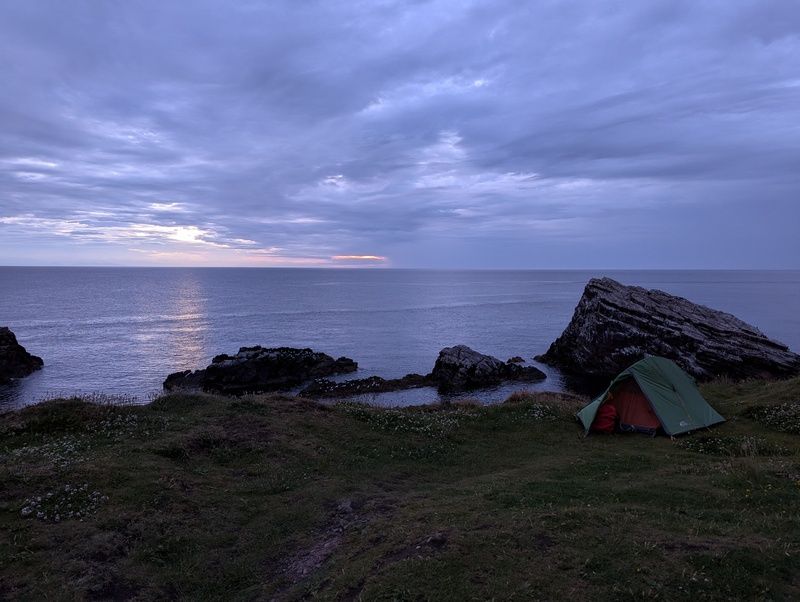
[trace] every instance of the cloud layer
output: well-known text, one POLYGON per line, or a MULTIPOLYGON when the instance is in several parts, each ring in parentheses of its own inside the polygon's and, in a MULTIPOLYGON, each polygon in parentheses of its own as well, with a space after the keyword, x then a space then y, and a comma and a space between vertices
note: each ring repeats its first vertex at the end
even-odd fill
POLYGON ((800 267, 800 61, 800 9, 794 0, 623 1, 320 1, 303 2, 3 2, 0 17, 0 264, 104 264, 458 267, 800 267))

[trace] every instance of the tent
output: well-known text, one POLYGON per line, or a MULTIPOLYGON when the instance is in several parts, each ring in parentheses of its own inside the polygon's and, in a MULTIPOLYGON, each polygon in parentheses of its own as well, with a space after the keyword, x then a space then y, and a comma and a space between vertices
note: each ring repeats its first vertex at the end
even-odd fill
POLYGON ((612 432, 616 425, 621 431, 640 432, 654 434, 660 429, 671 436, 724 422, 724 418, 712 408, 700 393, 693 379, 672 361, 659 356, 647 356, 619 374, 602 394, 581 410, 577 415, 587 434, 591 431, 602 432, 612 432))

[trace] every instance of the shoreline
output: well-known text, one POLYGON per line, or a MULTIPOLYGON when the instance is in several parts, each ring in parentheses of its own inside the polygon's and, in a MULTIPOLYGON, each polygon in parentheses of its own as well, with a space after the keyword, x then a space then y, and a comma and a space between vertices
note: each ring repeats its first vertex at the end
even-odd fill
MULTIPOLYGON (((117 278, 113 269, 96 278, 90 271, 54 271, 55 283, 44 269, 29 273, 22 269, 7 270, 2 278, 12 295, 0 296, 0 314, 30 352, 44 357, 46 369, 18 390, 25 400, 80 390, 113 394, 146 393, 160 388, 163 377, 176 370, 203 368, 215 354, 254 344, 304 346, 360 360, 363 376, 402 377, 406 373, 428 371, 441 347, 461 342, 502 359, 519 354, 527 359, 545 352, 567 325, 589 277, 605 274, 613 277, 616 272, 601 270, 541 273, 475 272, 474 276, 394 272, 285 271, 281 272, 186 271, 186 278, 176 278, 173 271, 122 270, 117 278)), ((789 310, 797 294, 797 278, 784 272, 703 274, 695 272, 628 271, 618 273, 626 283, 661 289, 737 315, 795 349, 800 349, 800 336, 795 315, 789 310)))

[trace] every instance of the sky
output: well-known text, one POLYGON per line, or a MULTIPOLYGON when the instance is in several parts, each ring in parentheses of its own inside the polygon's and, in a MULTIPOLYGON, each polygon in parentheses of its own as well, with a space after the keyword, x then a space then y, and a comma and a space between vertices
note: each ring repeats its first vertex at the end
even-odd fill
POLYGON ((218 1, 3 1, 0 5, 0 265, 150 265, 447 268, 800 268, 800 4, 795 0, 508 0, 218 1))

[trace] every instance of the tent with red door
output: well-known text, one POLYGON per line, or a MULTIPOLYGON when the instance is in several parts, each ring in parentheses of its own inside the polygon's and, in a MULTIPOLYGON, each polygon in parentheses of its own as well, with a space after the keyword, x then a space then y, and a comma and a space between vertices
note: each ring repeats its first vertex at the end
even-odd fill
POLYGON ((723 422, 724 418, 713 409, 701 395, 693 379, 672 361, 659 356, 647 356, 618 375, 603 393, 584 408, 577 415, 586 432, 639 432, 655 434, 660 430, 671 436, 723 422))

